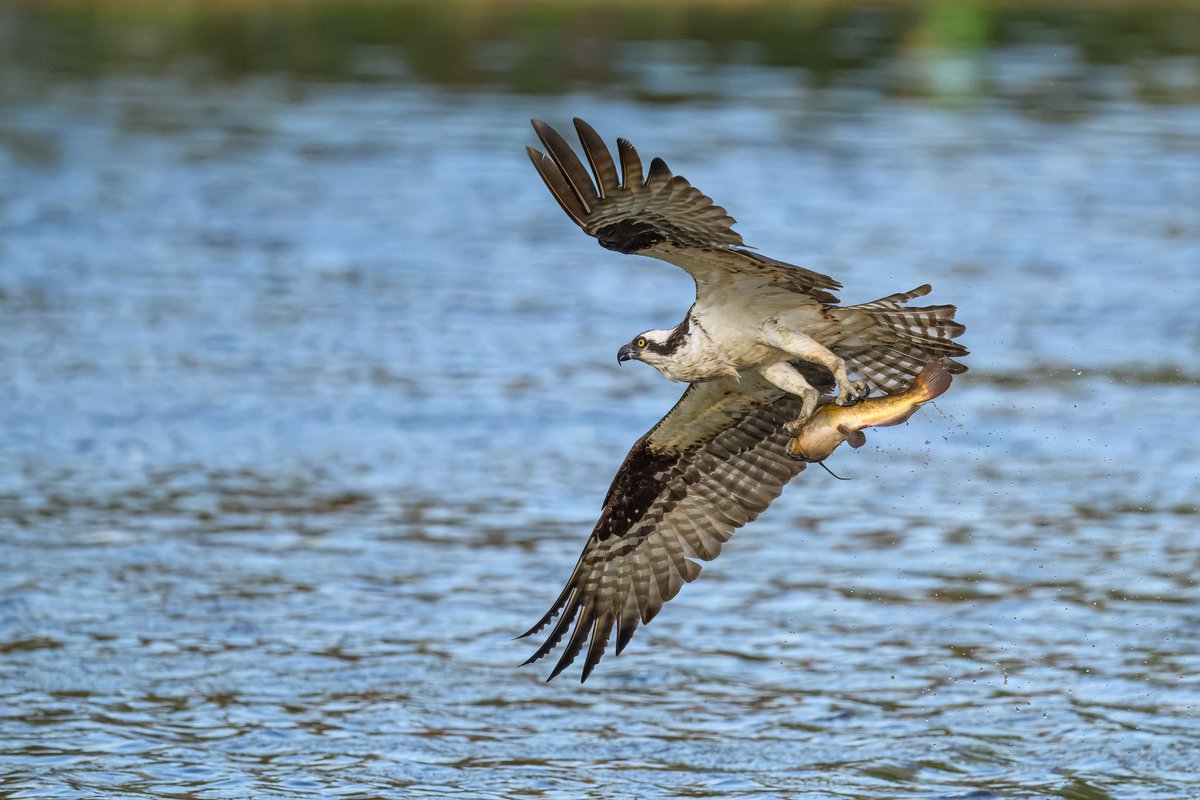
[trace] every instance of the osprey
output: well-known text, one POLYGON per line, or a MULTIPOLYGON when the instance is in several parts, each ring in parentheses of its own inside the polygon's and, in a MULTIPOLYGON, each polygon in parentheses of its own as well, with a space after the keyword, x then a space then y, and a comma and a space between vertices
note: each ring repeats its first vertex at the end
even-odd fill
POLYGON ((788 454, 787 443, 816 409, 823 390, 837 389, 836 402, 846 406, 876 390, 891 394, 907 390, 928 360, 940 360, 952 374, 966 369, 951 358, 969 352, 953 339, 963 332, 952 305, 910 307, 905 304, 930 292, 929 284, 854 306, 839 306, 832 292, 842 285, 833 278, 747 250, 726 211, 655 157, 645 174, 635 147, 625 139, 616 140, 621 172, 601 137, 584 120, 573 120, 592 174, 558 132, 539 119, 531 122, 548 155, 527 147, 535 168, 568 217, 607 249, 662 259, 689 272, 696 285, 696 301, 674 329, 644 331, 618 351, 618 361, 642 360, 670 379, 691 384, 671 411, 633 446, 612 482, 600 517, 566 585, 547 613, 523 637, 537 633, 558 617, 546 640, 525 664, 542 659, 570 632, 565 650, 547 680, 553 679, 589 646, 580 682, 586 680, 604 653, 615 626, 619 656, 639 624, 647 623, 701 568, 691 559, 712 560, 734 531, 760 514, 804 466, 788 454))

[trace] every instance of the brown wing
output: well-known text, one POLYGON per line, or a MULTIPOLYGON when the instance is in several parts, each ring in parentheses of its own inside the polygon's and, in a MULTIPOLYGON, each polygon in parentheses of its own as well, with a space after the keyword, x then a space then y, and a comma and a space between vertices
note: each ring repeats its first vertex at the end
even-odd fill
POLYGON ((808 295, 824 303, 838 302, 829 291, 842 286, 831 277, 744 250, 742 237, 733 230, 734 218, 681 176, 674 175, 661 158, 654 158, 645 176, 637 150, 625 139, 616 140, 621 167, 620 178, 612 154, 594 129, 578 117, 574 121, 592 175, 559 132, 538 119, 531 122, 548 155, 527 147, 530 158, 549 190, 572 220, 607 249, 656 257, 681 267, 697 280, 699 291, 728 274, 756 277, 773 287, 808 295))
POLYGON ((558 617, 546 640, 525 664, 543 658, 570 632, 564 651, 548 679, 552 679, 575 660, 586 643, 588 650, 580 682, 585 681, 604 653, 614 626, 617 630, 616 652, 619 656, 640 623, 648 623, 668 600, 700 573, 700 566, 690 559, 712 560, 735 530, 758 516, 805 465, 788 457, 783 425, 799 414, 800 398, 786 395, 757 376, 747 375, 740 382, 724 379, 690 386, 672 410, 634 445, 613 480, 600 517, 566 585, 547 613, 523 637, 538 632, 558 617))

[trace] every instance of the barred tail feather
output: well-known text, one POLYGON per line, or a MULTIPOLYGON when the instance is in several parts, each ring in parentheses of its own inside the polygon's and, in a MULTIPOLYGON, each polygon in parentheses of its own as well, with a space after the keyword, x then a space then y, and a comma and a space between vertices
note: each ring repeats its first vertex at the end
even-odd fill
POLYGON ((957 308, 951 304, 909 308, 904 303, 930 293, 930 285, 923 285, 909 292, 895 294, 866 303, 832 310, 848 335, 834 350, 845 359, 849 371, 857 374, 874 388, 892 394, 907 390, 930 359, 942 359, 948 372, 956 374, 966 371, 966 367, 951 357, 968 355, 968 349, 955 340, 966 328, 953 319, 957 308))

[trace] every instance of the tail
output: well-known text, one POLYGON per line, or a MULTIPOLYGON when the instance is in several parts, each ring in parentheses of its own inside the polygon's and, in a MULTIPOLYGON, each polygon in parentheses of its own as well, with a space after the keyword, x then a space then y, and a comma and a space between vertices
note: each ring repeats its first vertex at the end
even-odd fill
POLYGON ((943 359, 929 360, 916 378, 913 387, 917 396, 915 402, 922 403, 927 402, 940 396, 951 386, 952 376, 943 359))
POLYGON ((842 340, 832 349, 847 362, 848 371, 856 373, 873 387, 892 395, 908 389, 930 360, 941 361, 947 374, 958 374, 966 371, 966 367, 950 357, 968 355, 968 350, 955 340, 966 328, 953 320, 957 308, 951 304, 909 308, 904 303, 930 293, 931 287, 927 284, 905 293, 898 293, 864 304, 831 309, 843 330, 842 340))

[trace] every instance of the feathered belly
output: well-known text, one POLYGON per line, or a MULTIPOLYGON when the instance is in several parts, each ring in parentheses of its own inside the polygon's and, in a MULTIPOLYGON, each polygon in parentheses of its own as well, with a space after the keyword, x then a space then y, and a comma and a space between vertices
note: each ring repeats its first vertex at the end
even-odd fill
POLYGON ((738 377, 743 370, 787 359, 787 354, 774 348, 755 342, 711 342, 708 347, 701 348, 676 361, 664 374, 673 381, 694 382, 726 377, 738 377))

